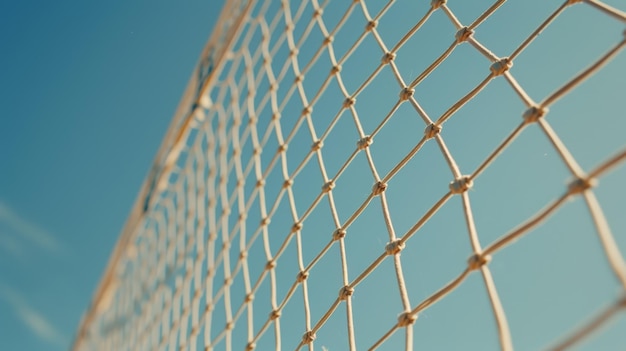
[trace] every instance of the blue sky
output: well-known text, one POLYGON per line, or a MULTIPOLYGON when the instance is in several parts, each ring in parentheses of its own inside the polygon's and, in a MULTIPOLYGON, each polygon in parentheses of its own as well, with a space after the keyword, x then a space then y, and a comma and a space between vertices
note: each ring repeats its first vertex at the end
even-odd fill
MULTIPOLYGON (((27 1, 0 3, 0 61, 2 65, 0 103, 0 347, 20 350, 67 349, 91 297, 218 13, 222 3, 205 1, 88 3, 73 1, 51 4, 27 1)), ((614 300, 621 290, 613 279, 582 201, 576 199, 567 204, 544 225, 497 254, 490 265, 511 327, 516 349, 531 350, 546 346, 614 300)), ((563 193, 570 175, 538 127, 531 126, 476 180, 471 196, 478 233, 485 247, 563 193)), ((567 9, 515 62, 511 72, 534 100, 540 101, 621 40, 624 25, 583 4, 567 9)), ((551 107, 548 120, 585 171, 625 146, 623 108, 626 55, 622 52, 604 69, 551 107)), ((414 306, 458 274, 471 253, 458 198, 453 199, 409 241, 401 259, 410 272, 407 284, 414 306)), ((443 135, 463 173, 470 173, 520 121, 524 106, 500 77, 445 123, 443 135)), ((415 328, 416 345, 428 349, 497 348, 497 337, 479 276, 473 275, 455 292, 420 315, 415 328)), ((438 149, 431 142, 390 182, 387 194, 396 231, 403 234, 446 190, 451 177, 438 149)), ((415 97, 434 119, 487 75, 489 63, 466 44, 460 45, 445 63, 416 88, 415 97)), ((358 287, 354 299, 359 349, 366 348, 395 322, 399 309, 391 265, 384 265, 358 287)), ((531 7, 526 1, 510 1, 476 30, 475 37, 500 57, 509 54, 561 1, 534 1, 531 7)), ((381 174, 388 172, 413 146, 425 127, 413 110, 404 104, 377 136, 371 151, 381 174)), ((406 79, 417 75, 450 44, 455 31, 440 11, 399 52, 395 62, 406 79)), ((349 250, 351 279, 381 253, 388 236, 376 200, 350 228, 346 243, 349 250)), ((372 131, 396 100, 399 88, 387 68, 356 101, 366 134, 372 131)), ((622 252, 626 252, 624 166, 604 177, 596 191, 622 252)), ((344 221, 371 189, 372 181, 362 153, 338 180, 334 195, 340 217, 344 221)), ((336 247, 311 274, 313 319, 319 318, 336 296, 335 283, 340 284, 336 247)), ((426 4, 399 1, 379 23, 378 29, 385 42, 394 43, 425 12, 426 4)), ((353 150, 358 136, 350 119, 343 117, 325 142, 324 155, 331 176, 353 150)), ((379 62, 382 53, 370 36, 341 70, 351 92, 379 62)), ((334 229, 325 204, 306 221, 303 233, 307 261, 320 249, 334 229)), ((306 208, 322 184, 316 164, 309 164, 293 183, 300 211, 306 208)), ((623 314, 580 349, 614 349, 625 342, 622 333, 626 320, 623 314)), ((344 313, 340 308, 317 337, 331 351, 346 349, 344 313)), ((335 84, 313 109, 321 130, 343 101, 335 84)), ((468 24, 493 2, 448 1, 462 23, 468 24)), ((355 17, 335 37, 339 56, 364 28, 363 17, 355 17)), ((284 329, 297 336, 284 342, 287 348, 298 341, 303 329, 301 310, 286 309, 284 329)), ((307 75, 306 87, 313 92, 331 67, 326 55, 307 75)), ((328 24, 337 23, 347 4, 332 1, 323 15, 328 24)), ((310 57, 323 38, 316 28, 301 49, 300 58, 310 57)), ((278 232, 291 225, 288 210, 281 206, 269 229, 278 232)), ((294 161, 311 145, 305 132, 289 148, 294 161)), ((303 107, 296 98, 282 113, 288 126, 303 107)), ((267 192, 275 195, 283 176, 273 171, 267 192)), ((278 263, 278 274, 293 280, 295 267, 278 263)), ((255 306, 256 326, 265 320, 268 304, 255 306)), ((402 333, 397 333, 383 349, 399 349, 403 344, 402 333)), ((268 332, 258 345, 271 349, 273 334, 268 332)), ((250 252, 264 263, 259 243, 250 252)), ((368 1, 374 15, 384 2, 368 1)), ((249 223, 259 223, 259 212, 249 214, 249 223)), ((267 301, 267 283, 256 300, 267 301)), ((225 319, 216 312, 215 325, 224 325, 225 319)), ((275 150, 277 141, 272 138, 266 149, 275 150)), ((235 340, 235 346, 244 346, 245 337, 235 340)), ((623 9, 623 1, 606 1, 623 9)), ((246 335, 240 326, 234 335, 246 335)), ((284 259, 294 259, 293 250, 284 259)))
POLYGON ((221 1, 103 1, 0 1, 0 172, 0 348, 8 350, 67 350, 83 311, 88 305, 115 243, 198 58, 221 9, 221 1))

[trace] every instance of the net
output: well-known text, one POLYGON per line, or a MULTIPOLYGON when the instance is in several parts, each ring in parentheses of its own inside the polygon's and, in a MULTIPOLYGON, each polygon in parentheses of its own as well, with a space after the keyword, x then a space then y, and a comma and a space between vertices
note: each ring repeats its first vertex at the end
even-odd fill
POLYGON ((626 267, 619 247, 626 247, 623 211, 625 164, 623 108, 626 34, 626 13, 601 1, 471 1, 301 1, 227 1, 119 241, 93 302, 83 319, 73 349, 164 350, 376 349, 535 349, 548 346, 558 350, 577 345, 609 350, 624 341, 620 332, 611 330, 611 321, 624 325, 623 311, 626 306, 626 267))

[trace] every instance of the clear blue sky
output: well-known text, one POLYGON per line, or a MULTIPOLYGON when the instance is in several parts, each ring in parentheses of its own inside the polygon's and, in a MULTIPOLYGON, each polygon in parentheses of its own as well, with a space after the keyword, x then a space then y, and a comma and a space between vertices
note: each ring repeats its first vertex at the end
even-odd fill
POLYGON ((88 305, 115 243, 202 49, 221 10, 221 1, 56 1, 0 1, 0 350, 67 350, 83 311, 88 305))
MULTIPOLYGON (((0 304, 0 348, 14 350, 65 350, 73 338, 80 317, 89 302, 200 53, 221 8, 221 2, 202 1, 115 2, 106 3, 13 1, 0 4, 0 304)), ((517 349, 529 351, 548 344, 615 299, 620 290, 609 269, 581 199, 570 202, 545 225, 495 255, 491 266, 517 349)), ((480 240, 484 247, 526 219, 564 191, 569 174, 539 129, 532 125, 476 182, 471 194, 480 240)), ((544 98, 622 39, 623 24, 581 4, 566 10, 515 62, 511 72, 536 102, 544 98)), ((586 171, 626 145, 623 99, 626 94, 626 55, 622 52, 602 71, 551 107, 548 120, 586 171)), ((409 241, 402 257, 412 304, 417 304, 458 274, 470 253, 458 197, 446 206, 409 241)), ((474 274, 456 291, 422 314, 415 327, 415 346, 427 349, 496 349, 497 339, 480 276, 474 274)), ((524 106, 500 77, 445 124, 443 134, 463 173, 470 173, 520 121, 524 106)), ((431 143, 389 184, 388 195, 396 232, 403 233, 444 193, 451 176, 437 148, 431 143)), ((487 75, 489 63, 465 43, 414 92, 430 116, 436 118, 487 75)), ((394 323, 400 310, 391 265, 385 264, 358 287, 353 298, 359 350, 367 347, 394 323)), ((478 28, 475 37, 499 56, 507 56, 562 1, 510 1, 478 28)), ((396 62, 405 78, 414 77, 448 46, 455 30, 439 11, 399 53, 396 62)), ((423 124, 405 104, 377 137, 371 149, 381 174, 387 173, 421 137, 423 124)), ((382 251, 387 237, 377 201, 352 225, 347 241, 352 279, 382 251)), ((597 192, 621 251, 626 252, 625 186, 626 168, 622 167, 603 178, 597 192)), ((388 70, 356 100, 366 133, 371 132, 397 99, 398 87, 388 70)), ((339 181, 334 196, 343 221, 370 189, 372 181, 364 157, 359 157, 339 181)), ((313 318, 315 322, 336 297, 339 276, 337 253, 322 261, 311 275, 313 318)), ((378 28, 385 41, 393 44, 425 10, 423 2, 398 2, 381 21, 378 28)), ((325 156, 331 177, 353 149, 357 135, 349 119, 343 117, 325 144, 325 156)), ((351 92, 378 62, 382 53, 370 37, 342 70, 351 92)), ((334 230, 328 214, 317 210, 304 227, 305 256, 309 261, 334 230)), ((626 317, 622 314, 581 349, 612 350, 625 343, 626 317)), ((344 312, 341 306, 318 335, 319 344, 333 351, 346 349, 344 312)), ((309 166, 294 183, 300 199, 310 199, 318 192, 319 171, 309 166)), ((468 24, 493 1, 448 1, 463 23, 468 24)), ((301 311, 285 310, 285 321, 286 349, 298 342, 303 330, 301 311)), ((336 86, 314 109, 320 125, 337 111, 336 86)), ((365 26, 361 17, 336 36, 339 55, 365 26)), ((307 88, 317 87, 330 68, 326 55, 307 77, 307 88)), ((333 0, 323 15, 327 23, 336 23, 347 5, 333 0)), ((323 39, 317 30, 301 50, 301 57, 309 57, 323 39)), ((396 350, 405 342, 398 332, 382 349, 396 350)), ((303 107, 289 104, 283 114, 286 125, 303 107)), ((260 325, 267 316, 265 305, 255 312, 255 325, 260 325)), ((311 145, 309 139, 301 138, 289 150, 303 150, 311 145)), ((270 230, 292 225, 279 214, 270 230)), ((258 346, 271 348, 273 337, 269 331, 258 346)), ((375 14, 383 2, 369 1, 368 5, 375 14)), ((606 1, 624 10, 623 1, 606 1)), ((226 323, 216 312, 215 326, 226 323)), ((267 291, 261 291, 256 300, 267 299, 267 291)), ((258 223, 258 213, 253 213, 249 223, 258 223)), ((282 272, 292 279, 292 266, 282 272)), ((235 346, 246 344, 243 337, 236 340, 235 346)), ((246 335, 241 326, 234 335, 246 335)))

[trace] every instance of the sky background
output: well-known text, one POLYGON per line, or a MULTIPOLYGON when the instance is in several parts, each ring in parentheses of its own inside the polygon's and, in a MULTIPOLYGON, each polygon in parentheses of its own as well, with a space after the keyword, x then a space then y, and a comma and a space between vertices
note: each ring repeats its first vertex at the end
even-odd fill
MULTIPOLYGON (((87 307, 188 80, 221 8, 221 2, 111 2, 107 3, 18 1, 0 3, 0 289, 0 348, 23 350, 64 350, 70 345, 82 314, 87 307)), ((548 223, 497 255, 490 265, 510 324, 517 350, 531 350, 545 346, 615 299, 620 290, 607 265, 584 205, 579 199, 566 204, 548 223)), ((529 217, 564 191, 569 175, 545 137, 531 125, 476 182, 471 195, 479 236, 484 247, 529 217)), ((623 24, 581 4, 568 9, 516 61, 511 71, 533 99, 540 101, 622 39, 623 24)), ((586 171, 625 146, 623 108, 626 56, 622 52, 606 68, 551 107, 548 120, 586 171)), ((407 283, 413 306, 460 273, 470 252, 458 198, 454 198, 409 241, 401 257, 411 273, 407 283)), ((470 173, 520 121, 523 105, 500 77, 446 123, 442 134, 463 173, 470 173)), ((497 348, 497 339, 481 282, 475 273, 455 292, 419 316, 415 329, 415 343, 428 349, 497 348)), ((390 183, 387 193, 397 233, 404 233, 446 190, 451 176, 437 148, 431 142, 390 183)), ((467 45, 459 46, 445 63, 416 88, 415 97, 434 119, 487 75, 489 63, 467 45)), ((388 262, 358 286, 354 301, 359 349, 367 347, 394 323, 400 310, 394 286, 392 266, 388 262)), ((475 37, 499 56, 507 56, 561 1, 509 1, 478 29, 475 37)), ((455 31, 440 11, 399 51, 396 63, 407 81, 417 75, 450 44, 455 31)), ((383 129, 370 149, 383 175, 411 149, 425 125, 405 103, 383 129)), ((350 273, 352 279, 380 253, 388 237, 375 200, 349 230, 350 273)), ((366 133, 374 129, 396 100, 399 89, 388 68, 356 99, 366 133)), ((623 253, 626 249, 624 166, 603 178, 596 192, 623 253)), ((334 194, 340 217, 345 221, 371 189, 372 180, 362 154, 338 181, 334 194)), ((340 282, 337 251, 317 265, 311 275, 313 320, 319 318, 335 298, 340 282)), ((425 11, 426 2, 398 2, 381 21, 378 28, 386 43, 395 43, 425 11)), ((342 118, 325 142, 324 155, 331 177, 353 149, 358 136, 349 118, 342 118)), ((348 90, 353 91, 383 55, 370 36, 342 69, 348 90)), ((334 230, 325 204, 313 213, 303 229, 306 265, 334 230)), ((300 211, 306 208, 322 184, 316 164, 306 166, 293 184, 300 211)), ((343 305, 318 334, 319 343, 332 351, 346 349, 343 305)), ((624 314, 580 349, 611 350, 624 344, 624 314)), ((314 109, 320 133, 344 100, 333 83, 314 109)), ((335 38, 339 57, 359 34, 365 23, 362 16, 353 16, 335 38)), ((470 2, 448 1, 465 25, 490 5, 491 1, 470 2)), ((284 342, 287 349, 298 342, 303 331, 301 310, 285 310, 285 334, 297 336, 284 342)), ((306 87, 312 92, 331 69, 326 54, 309 72, 306 87)), ((317 27, 303 46, 299 55, 305 63, 323 39, 317 27)), ((287 209, 282 207, 269 229, 279 234, 292 225, 287 209)), ((330 29, 348 5, 332 1, 323 16, 330 29)), ((304 132, 289 149, 291 160, 298 160, 311 143, 304 132)), ((303 107, 296 98, 283 112, 285 125, 291 125, 303 107)), ((293 265, 278 264, 278 275, 291 283, 296 272, 293 265)), ((270 199, 284 179, 275 171, 268 180, 270 199)), ((382 349, 399 350, 403 333, 396 333, 382 349)), ((259 326, 269 313, 267 304, 255 306, 259 326)), ((235 330, 237 348, 245 343, 245 323, 235 330)), ((271 349, 273 335, 269 331, 259 344, 260 349, 271 349)), ((264 284, 255 301, 267 302, 268 286, 264 284)), ((371 13, 376 14, 384 2, 369 1, 371 13)), ((265 262, 258 243, 250 254, 265 262)), ((224 325, 224 320, 218 306, 214 325, 224 325)), ((250 213, 249 223, 259 223, 259 213, 250 213)), ((275 58, 276 65, 284 61, 284 49, 275 58)), ((272 137, 266 149, 276 150, 276 140, 272 137)), ((623 1, 606 1, 624 10, 623 1)), ((302 18, 311 18, 310 5, 302 18)), ((243 299, 241 289, 232 300, 243 299)), ((293 250, 284 259, 294 260, 293 250)))
POLYGON ((90 300, 141 185, 149 169, 188 80, 221 9, 221 1, 55 1, 0 1, 0 350, 63 350, 69 347, 82 314, 90 300))

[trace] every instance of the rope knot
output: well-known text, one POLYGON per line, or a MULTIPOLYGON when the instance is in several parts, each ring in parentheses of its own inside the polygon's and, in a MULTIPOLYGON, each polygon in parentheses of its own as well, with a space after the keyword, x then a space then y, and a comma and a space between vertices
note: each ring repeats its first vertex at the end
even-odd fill
POLYGON ((270 320, 274 320, 278 319, 281 315, 281 314, 280 310, 273 310, 270 314, 270 320))
POLYGON ((334 65, 331 69, 331 74, 334 75, 340 72, 342 67, 340 66, 342 65, 334 65))
POLYGON ((295 233, 301 230, 303 226, 304 225, 300 222, 296 222, 292 227, 291 232, 294 233, 295 233))
POLYGON ((498 76, 503 74, 510 69, 513 65, 513 62, 507 57, 505 57, 495 62, 490 66, 490 70, 493 74, 494 76, 498 76))
POLYGON ((248 254, 247 251, 241 251, 239 255, 239 259, 241 260, 245 260, 243 259, 247 258, 248 254))
POLYGON ((322 8, 318 8, 313 12, 312 17, 315 18, 316 18, 322 15, 323 14, 323 10, 322 8))
POLYGON ((415 91, 416 90, 406 87, 404 88, 403 88, 399 95, 401 101, 405 101, 411 98, 413 95, 415 91))
POLYGON ((333 233, 333 240, 337 241, 345 237, 346 235, 346 230, 345 230, 341 228, 337 228, 333 233))
POLYGON ((303 343, 308 344, 312 343, 316 338, 316 334, 312 331, 310 330, 306 332, 305 333, 302 338, 303 342, 303 343))
POLYGON ((373 195, 376 196, 380 195, 381 194, 386 190, 387 186, 387 184, 381 181, 378 181, 378 182, 374 184, 372 191, 373 195))
POLYGON ((333 36, 329 36, 325 38, 323 42, 324 45, 330 45, 333 41, 334 40, 333 36))
POLYGON ((467 40, 474 33, 473 30, 468 27, 464 27, 462 28, 456 32, 455 37, 457 44, 459 44, 467 40))
POLYGON ((270 260, 266 263, 265 268, 267 270, 271 270, 275 268, 276 266, 277 265, 275 260, 270 260))
POLYGON ((526 124, 528 124, 536 122, 545 115, 548 111, 548 109, 538 106, 532 106, 526 110, 523 114, 523 118, 526 124))
POLYGON ((569 193, 573 195, 581 193, 595 186, 597 182, 596 181, 596 180, 592 178, 588 179, 580 178, 576 178, 578 179, 574 179, 568 186, 568 189, 569 193))
POLYGON ((323 146, 323 141, 321 140, 316 140, 311 147, 311 150, 315 152, 316 151, 320 150, 323 146))
POLYGON ((377 22, 376 20, 372 20, 368 22, 365 29, 367 30, 365 31, 371 31, 377 27, 377 22))
POLYGON ((252 125, 256 124, 257 120, 257 118, 253 116, 250 116, 248 120, 248 124, 251 125, 252 125))
POLYGON ((390 52, 388 52, 384 54, 381 60, 382 63, 386 65, 387 64, 388 64, 395 59, 396 55, 397 54, 390 52))
POLYGON ((263 227, 268 225, 271 221, 269 217, 265 217, 261 220, 260 225, 263 227))
POLYGON ((398 316, 398 327, 406 327, 410 325, 414 324, 418 317, 410 312, 404 312, 398 316))
POLYGON ((438 134, 439 134, 442 128, 440 125, 437 125, 432 123, 426 127, 424 133, 424 134, 428 140, 434 137, 438 134))
POLYGON ((217 233, 215 232, 210 232, 208 237, 209 241, 215 241, 217 238, 217 233))
POLYGON ((225 330, 232 330, 234 326, 234 322, 233 321, 229 321, 226 323, 225 330))
POLYGON ((283 188, 286 189, 292 186, 293 185, 293 181, 292 179, 288 179, 286 180, 285 180, 283 184, 283 188))
POLYGON ((308 279, 309 273, 308 271, 300 271, 297 276, 296 281, 299 283, 305 282, 304 281, 308 279))
POLYGON ((253 351, 256 347, 256 343, 252 342, 249 342, 246 346, 246 351, 253 351))
POLYGON ((355 98, 351 97, 349 97, 345 99, 343 103, 343 108, 347 109, 348 108, 355 104, 355 98))
POLYGON ((253 293, 248 293, 250 294, 247 294, 244 301, 247 303, 249 303, 253 301, 255 296, 254 295, 253 293))
POLYGON ((281 153, 287 150, 288 149, 288 145, 285 143, 281 144, 280 144, 277 150, 278 153, 281 153))
POLYGON ((329 181, 323 185, 322 189, 323 193, 327 193, 331 191, 334 187, 335 185, 333 180, 331 180, 329 181))
POLYGON ((363 150, 370 146, 373 142, 373 138, 371 136, 367 135, 366 135, 357 142, 357 146, 358 150, 363 150))
POLYGON ((354 291, 354 288, 349 286, 350 285, 345 285, 347 286, 342 287, 339 292, 339 297, 341 301, 345 300, 349 297, 353 295, 354 291))
POLYGON ((400 238, 389 243, 385 246, 385 251, 387 255, 394 255, 398 254, 404 249, 405 245, 400 238))
POLYGON ((466 191, 472 187, 473 183, 470 177, 468 176, 460 176, 462 177, 456 179, 450 183, 449 188, 452 194, 460 194, 466 191))
POLYGON ((446 0, 432 0, 431 2, 431 6, 433 9, 437 9, 446 3, 446 0))
POLYGON ((473 254, 468 260, 468 268, 473 271, 474 270, 480 269, 483 265, 487 264, 491 259, 491 256, 486 255, 486 256, 481 255, 483 254, 473 254))
POLYGON ((302 115, 306 116, 307 115, 311 114, 312 110, 312 107, 310 106, 308 106, 304 108, 302 112, 302 115))
POLYGON ((263 187, 265 185, 265 181, 262 179, 261 179, 257 181, 255 185, 258 188, 263 187))

